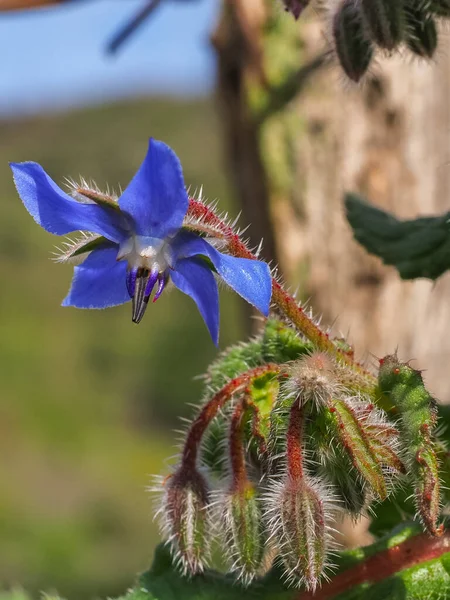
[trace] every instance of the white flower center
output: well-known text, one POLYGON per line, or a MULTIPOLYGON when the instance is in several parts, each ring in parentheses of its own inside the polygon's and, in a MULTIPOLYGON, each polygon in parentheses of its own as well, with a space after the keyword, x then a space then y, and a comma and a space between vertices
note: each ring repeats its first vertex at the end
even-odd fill
POLYGON ((164 272, 172 263, 172 252, 169 241, 164 239, 134 235, 120 244, 117 260, 127 260, 130 268, 143 268, 147 269, 151 272, 164 272))

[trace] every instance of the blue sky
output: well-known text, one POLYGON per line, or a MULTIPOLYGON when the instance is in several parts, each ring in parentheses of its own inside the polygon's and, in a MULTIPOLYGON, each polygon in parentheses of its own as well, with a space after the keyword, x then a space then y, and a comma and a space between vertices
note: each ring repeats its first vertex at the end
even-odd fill
POLYGON ((0 114, 33 113, 51 109, 102 101, 106 98, 116 98, 134 94, 169 93, 196 95, 207 93, 214 84, 214 55, 209 43, 209 34, 214 26, 218 4, 218 0, 165 0, 146 24, 140 28, 115 57, 106 56, 105 49, 107 41, 142 4, 144 0, 88 0, 72 3, 65 7, 3 14, 0 18, 0 114))

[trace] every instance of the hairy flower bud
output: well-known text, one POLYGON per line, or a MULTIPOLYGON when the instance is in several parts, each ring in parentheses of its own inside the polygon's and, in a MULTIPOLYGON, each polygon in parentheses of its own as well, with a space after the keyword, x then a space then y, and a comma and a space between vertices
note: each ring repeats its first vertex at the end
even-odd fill
POLYGON ((402 41, 405 23, 403 0, 361 0, 361 7, 365 22, 369 31, 371 37, 377 45, 388 50, 392 50, 402 41))
POLYGON ((332 426, 335 432, 334 436, 340 439, 351 460, 353 465, 363 478, 368 483, 379 498, 382 499, 386 498, 387 492, 386 484, 382 468, 373 447, 371 446, 370 439, 364 428, 364 421, 358 413, 358 408, 366 407, 366 402, 355 401, 353 407, 351 402, 340 399, 334 399, 330 401, 329 410, 332 416, 332 426))
POLYGON ((324 352, 316 352, 307 355, 292 363, 289 369, 289 378, 285 384, 286 392, 300 398, 302 404, 310 402, 317 406, 322 406, 327 403, 331 395, 337 391, 337 386, 334 363, 330 357, 324 352))
POLYGON ((407 461, 408 473, 412 479, 415 487, 415 499, 418 513, 428 531, 434 535, 440 535, 443 529, 437 526, 440 510, 440 486, 438 461, 435 448, 431 438, 431 433, 436 423, 435 401, 424 386, 421 373, 411 367, 406 363, 401 363, 396 355, 390 355, 380 360, 379 381, 380 389, 389 396, 394 405, 399 409, 401 431, 405 446, 405 454, 407 461))
POLYGON ((437 16, 446 18, 450 17, 450 0, 429 0, 428 4, 428 8, 429 12, 434 14, 437 16))
POLYGON ((286 576, 289 581, 297 585, 303 585, 310 590, 315 590, 326 565, 326 555, 329 543, 329 539, 327 523, 327 497, 318 482, 309 481, 304 478, 295 480, 288 477, 283 483, 274 483, 272 492, 268 495, 268 509, 267 513, 268 521, 275 534, 278 544, 280 554, 286 569, 286 576))
POLYGON ((432 58, 436 50, 438 42, 438 35, 435 21, 429 13, 424 9, 409 7, 406 13, 406 43, 409 49, 415 54, 424 58, 432 58))
POLYGON ((359 4, 354 0, 342 0, 334 17, 332 27, 332 32, 334 40, 335 50, 342 68, 348 77, 354 82, 358 82, 367 71, 373 55, 373 48, 372 43, 367 34, 359 4))
POLYGON ((209 552, 211 532, 211 525, 208 507, 208 488, 205 478, 197 471, 190 470, 186 472, 180 468, 178 471, 165 480, 163 506, 161 511, 163 518, 163 531, 168 534, 171 543, 173 556, 177 558, 183 572, 187 574, 193 574, 203 571, 205 562, 209 556, 209 552))
POLYGON ((227 543, 227 550, 231 563, 231 571, 236 572, 240 580, 246 585, 250 584, 261 566, 267 537, 262 517, 260 502, 255 487, 249 483, 243 488, 238 488, 228 491, 222 503, 222 526, 227 543))

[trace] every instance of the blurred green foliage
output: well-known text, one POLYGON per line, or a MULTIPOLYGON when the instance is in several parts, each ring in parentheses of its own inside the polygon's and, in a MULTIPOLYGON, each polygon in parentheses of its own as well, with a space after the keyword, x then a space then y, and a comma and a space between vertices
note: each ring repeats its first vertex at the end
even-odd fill
MULTIPOLYGON (((0 123, 0 276, 3 283, 0 304, 0 585, 6 589, 19 583, 37 598, 39 590, 57 589, 62 596, 76 600, 119 595, 132 583, 135 573, 147 567, 158 539, 152 520, 152 506, 145 488, 150 482, 149 475, 166 471, 165 458, 173 454, 177 417, 193 413, 188 404, 200 400, 202 382, 193 378, 202 373, 217 353, 191 299, 177 292, 166 293, 148 312, 140 326, 132 325, 129 305, 101 311, 86 311, 59 307, 71 280, 72 266, 52 264, 51 251, 62 241, 40 229, 27 213, 15 192, 7 161, 33 160, 41 163, 58 184, 66 177, 93 179, 101 187, 125 188, 144 156, 149 135, 163 140, 173 147, 184 165, 185 179, 193 190, 203 184, 205 197, 220 198, 220 207, 230 208, 230 193, 221 160, 219 128, 211 101, 177 101, 162 98, 102 106, 72 113, 0 123)), ((225 291, 222 295, 222 348, 242 336, 240 300, 225 291)))

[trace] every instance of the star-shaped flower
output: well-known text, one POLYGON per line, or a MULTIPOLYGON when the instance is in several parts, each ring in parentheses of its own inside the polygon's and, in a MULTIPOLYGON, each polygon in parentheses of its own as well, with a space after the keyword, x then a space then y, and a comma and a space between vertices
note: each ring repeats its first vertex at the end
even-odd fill
POLYGON ((137 323, 142 319, 152 293, 156 289, 153 300, 159 299, 170 278, 175 286, 195 301, 214 341, 217 345, 219 330, 219 304, 216 274, 235 291, 264 314, 268 314, 271 295, 271 277, 268 265, 260 261, 233 257, 220 252, 204 238, 182 227, 189 203, 180 163, 174 152, 164 143, 151 139, 146 157, 131 182, 116 202, 107 197, 75 198, 62 191, 38 164, 33 162, 11 163, 15 184, 25 206, 36 222, 52 234, 61 235, 80 230, 94 233, 72 253, 86 257, 82 265, 76 266, 71 288, 62 305, 82 308, 104 308, 124 303, 132 299, 132 320, 137 323))

